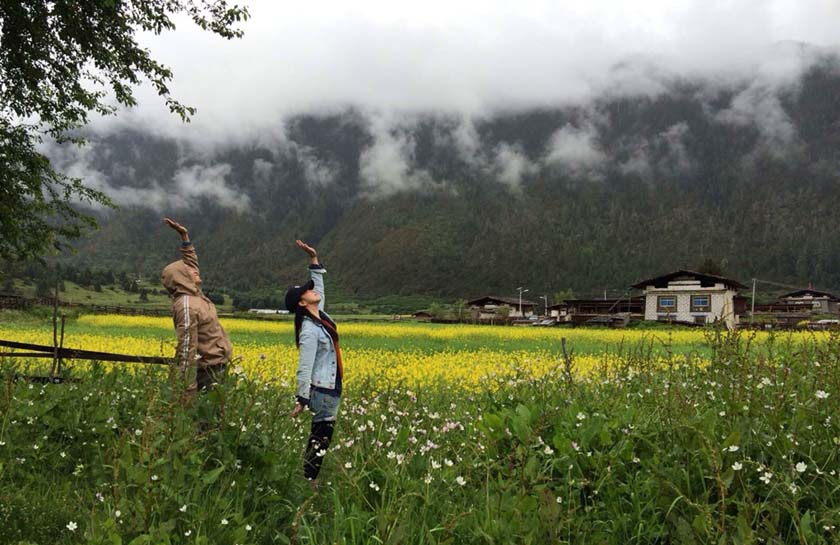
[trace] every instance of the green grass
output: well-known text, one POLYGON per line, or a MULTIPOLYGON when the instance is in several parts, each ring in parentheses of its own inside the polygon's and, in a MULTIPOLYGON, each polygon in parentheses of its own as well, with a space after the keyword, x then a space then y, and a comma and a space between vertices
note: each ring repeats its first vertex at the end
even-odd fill
POLYGON ((840 459, 840 350, 837 343, 805 342, 793 348, 773 337, 760 346, 748 347, 749 338, 736 333, 707 348, 714 358, 707 366, 678 355, 664 368, 641 356, 588 381, 569 380, 561 373, 535 382, 524 375, 474 394, 444 385, 410 391, 401 385, 376 382, 358 384, 345 393, 333 448, 327 453, 320 492, 313 494, 301 476, 301 454, 309 420, 290 420, 290 385, 257 382, 237 375, 194 407, 182 407, 178 380, 161 369, 107 371, 95 366, 78 383, 42 386, 10 381, 14 362, 4 362, 0 396, 0 542, 57 543, 351 544, 510 543, 700 544, 711 543, 837 543, 840 538, 840 459), (224 415, 204 432, 196 424, 218 410, 224 415))
MULTIPOLYGON (((59 292, 59 299, 65 302, 89 305, 115 306, 159 310, 169 310, 171 306, 171 298, 167 295, 158 293, 164 288, 158 283, 145 281, 139 283, 138 287, 149 290, 147 302, 141 301, 139 293, 130 293, 115 285, 105 285, 100 292, 79 285, 69 281, 64 281, 65 290, 59 292)), ((34 284, 27 284, 16 279, 14 288, 27 297, 35 297, 36 292, 34 284)), ((217 306, 219 312, 232 312, 232 301, 230 297, 226 297, 226 304, 217 306)))

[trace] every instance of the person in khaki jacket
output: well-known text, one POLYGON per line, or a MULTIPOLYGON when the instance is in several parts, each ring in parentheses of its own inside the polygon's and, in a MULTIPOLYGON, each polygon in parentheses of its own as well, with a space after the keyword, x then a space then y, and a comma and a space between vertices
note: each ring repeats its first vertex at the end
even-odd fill
POLYGON ((182 259, 169 264, 162 270, 161 279, 164 286, 173 298, 172 307, 173 316, 178 342, 175 359, 187 383, 187 393, 189 398, 195 397, 196 392, 207 392, 224 378, 227 364, 231 359, 233 350, 228 336, 219 321, 215 306, 201 291, 201 280, 196 252, 189 237, 187 228, 166 217, 164 223, 180 234, 182 242, 181 247, 182 259))

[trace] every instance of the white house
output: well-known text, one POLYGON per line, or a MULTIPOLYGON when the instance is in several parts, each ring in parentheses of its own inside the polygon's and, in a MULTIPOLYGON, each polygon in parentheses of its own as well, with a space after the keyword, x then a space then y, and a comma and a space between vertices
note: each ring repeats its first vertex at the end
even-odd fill
POLYGON ((249 313, 258 314, 289 314, 289 311, 284 309, 282 310, 274 309, 270 309, 252 308, 248 310, 249 313))
POLYGON ((738 290, 745 287, 735 280, 713 275, 684 270, 680 270, 664 275, 639 282, 632 287, 643 290, 645 296, 644 319, 652 321, 675 321, 707 324, 722 320, 731 330, 738 322, 735 306, 735 299, 738 290))
POLYGON ((501 307, 508 307, 508 316, 512 318, 518 318, 529 317, 535 314, 536 303, 528 300, 511 297, 491 296, 486 296, 467 302, 468 306, 477 314, 477 319, 482 320, 488 320, 498 317, 496 310, 501 307))

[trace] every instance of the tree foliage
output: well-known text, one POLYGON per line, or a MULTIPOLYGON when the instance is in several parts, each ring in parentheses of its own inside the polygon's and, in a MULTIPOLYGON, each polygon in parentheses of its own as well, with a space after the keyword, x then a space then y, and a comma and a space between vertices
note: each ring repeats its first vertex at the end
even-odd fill
POLYGON ((229 4, 224 0, 36 0, 29 1, 2 0, 0 4, 0 257, 14 261, 38 256, 51 247, 58 247, 96 225, 95 218, 74 208, 78 202, 111 207, 111 202, 104 193, 85 186, 83 180, 58 173, 38 147, 46 140, 83 145, 83 139, 76 130, 87 124, 91 115, 114 115, 119 108, 137 105, 134 89, 145 81, 164 99, 170 111, 187 122, 195 110, 172 97, 168 86, 173 76, 170 69, 157 61, 137 41, 138 32, 160 33, 175 30, 175 19, 186 15, 199 27, 228 39, 240 37, 243 32, 234 25, 248 18, 247 8, 229 4))

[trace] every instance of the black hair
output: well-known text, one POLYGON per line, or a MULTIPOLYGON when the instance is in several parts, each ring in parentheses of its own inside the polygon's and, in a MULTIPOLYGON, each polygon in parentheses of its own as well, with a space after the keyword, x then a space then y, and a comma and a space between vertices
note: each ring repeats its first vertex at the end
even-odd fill
POLYGON ((295 312, 294 326, 295 334, 295 344, 299 349, 300 341, 300 332, 304 318, 307 317, 319 323, 322 321, 313 315, 306 306, 298 305, 295 312))
POLYGON ((295 339, 295 344, 299 349, 300 341, 300 333, 304 318, 308 318, 319 324, 323 324, 326 322, 329 326, 327 329, 334 342, 338 342, 337 326, 327 315, 319 312, 319 317, 314 316, 306 306, 300 305, 296 308, 294 321, 295 339))

